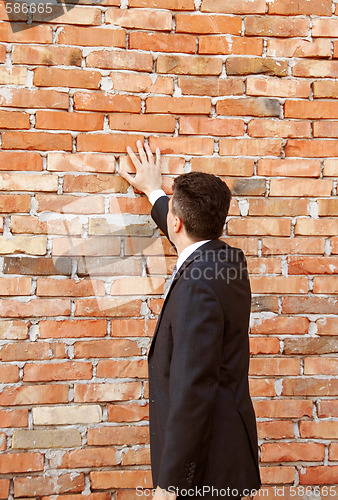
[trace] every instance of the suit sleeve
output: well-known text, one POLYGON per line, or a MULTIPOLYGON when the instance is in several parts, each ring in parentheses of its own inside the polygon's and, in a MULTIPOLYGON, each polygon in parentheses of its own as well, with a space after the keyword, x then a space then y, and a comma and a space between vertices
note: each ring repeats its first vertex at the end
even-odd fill
POLYGON ((178 308, 172 323, 173 352, 170 367, 169 387, 170 407, 165 430, 165 441, 160 466, 158 485, 165 490, 171 487, 182 489, 193 487, 196 474, 201 470, 200 464, 205 463, 211 427, 211 415, 219 383, 224 326, 223 310, 217 297, 207 284, 200 280, 187 279, 180 287, 179 297, 177 297, 178 308))
POLYGON ((166 196, 162 196, 157 199, 152 208, 151 212, 151 216, 157 225, 162 231, 168 239, 176 251, 176 248, 169 238, 168 230, 167 225, 167 218, 169 198, 166 196))

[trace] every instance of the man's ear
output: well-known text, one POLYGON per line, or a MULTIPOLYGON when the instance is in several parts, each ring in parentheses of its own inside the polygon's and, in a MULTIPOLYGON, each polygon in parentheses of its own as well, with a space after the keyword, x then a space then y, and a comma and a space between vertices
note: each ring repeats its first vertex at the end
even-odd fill
POLYGON ((175 233, 182 231, 183 227, 183 222, 178 216, 174 216, 174 221, 173 228, 175 233))

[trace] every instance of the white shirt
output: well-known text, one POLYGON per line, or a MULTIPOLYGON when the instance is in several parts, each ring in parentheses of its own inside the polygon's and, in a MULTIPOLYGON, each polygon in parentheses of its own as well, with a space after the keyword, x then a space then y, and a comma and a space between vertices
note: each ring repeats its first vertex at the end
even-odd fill
MULTIPOLYGON (((177 270, 178 270, 188 257, 197 249, 201 246, 211 240, 209 239, 207 240, 202 240, 194 243, 184 248, 178 257, 178 259, 176 265, 177 270)), ((158 198, 162 196, 166 196, 166 194, 162 189, 158 189, 153 191, 149 194, 149 195, 148 199, 152 205, 156 202, 158 198)))

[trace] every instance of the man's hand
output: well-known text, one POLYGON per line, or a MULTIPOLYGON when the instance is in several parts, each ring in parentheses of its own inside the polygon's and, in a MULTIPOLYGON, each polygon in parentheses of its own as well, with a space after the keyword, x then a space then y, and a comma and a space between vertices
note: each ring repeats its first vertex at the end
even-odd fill
POLYGON ((168 492, 168 491, 162 489, 158 486, 157 486, 155 494, 153 497, 153 500, 174 500, 177 498, 177 494, 168 492))
POLYGON ((134 177, 120 169, 118 173, 134 187, 148 196, 154 190, 161 189, 162 181, 160 167, 160 152, 159 148, 156 148, 156 161, 154 164, 154 157, 148 144, 145 144, 145 151, 142 145, 141 141, 137 141, 137 144, 140 160, 136 156, 131 148, 127 146, 127 151, 132 162, 136 170, 136 174, 134 177))

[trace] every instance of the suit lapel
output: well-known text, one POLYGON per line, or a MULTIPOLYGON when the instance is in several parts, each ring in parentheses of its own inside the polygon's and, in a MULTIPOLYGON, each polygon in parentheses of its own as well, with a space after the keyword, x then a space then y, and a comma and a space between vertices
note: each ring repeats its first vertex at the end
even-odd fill
POLYGON ((169 299, 171 293, 174 287, 178 281, 180 277, 191 263, 207 251, 210 250, 215 250, 227 244, 218 239, 215 240, 212 240, 202 245, 196 250, 186 259, 177 272, 173 280, 166 296, 159 316, 157 322, 153 337, 148 352, 148 357, 149 357, 159 328, 165 307, 169 299))

